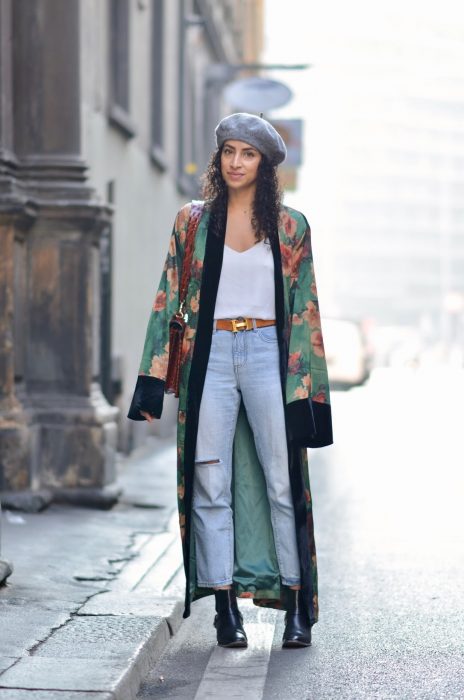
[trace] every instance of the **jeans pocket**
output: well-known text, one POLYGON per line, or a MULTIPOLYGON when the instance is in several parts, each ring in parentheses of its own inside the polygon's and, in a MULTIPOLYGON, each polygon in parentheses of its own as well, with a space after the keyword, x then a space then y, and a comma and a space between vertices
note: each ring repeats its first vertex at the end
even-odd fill
POLYGON ((273 326, 266 326, 261 328, 257 328, 257 333, 260 338, 266 342, 272 343, 277 341, 277 330, 275 325, 273 326))

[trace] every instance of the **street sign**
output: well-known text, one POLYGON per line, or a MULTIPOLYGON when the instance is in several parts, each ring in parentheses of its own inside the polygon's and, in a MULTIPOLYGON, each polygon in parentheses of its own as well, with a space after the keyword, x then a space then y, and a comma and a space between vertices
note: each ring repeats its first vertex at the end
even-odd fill
POLYGON ((235 80, 227 86, 224 91, 224 96, 227 102, 235 109, 258 113, 286 105, 291 99, 293 95, 289 87, 283 83, 277 81, 256 76, 235 80))

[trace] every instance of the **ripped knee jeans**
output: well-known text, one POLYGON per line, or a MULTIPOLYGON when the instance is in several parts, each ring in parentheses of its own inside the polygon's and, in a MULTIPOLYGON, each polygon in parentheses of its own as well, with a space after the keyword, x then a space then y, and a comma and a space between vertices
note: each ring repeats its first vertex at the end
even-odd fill
POLYGON ((277 557, 282 583, 287 586, 300 584, 300 565, 297 547, 293 504, 290 487, 284 411, 279 370, 279 357, 276 327, 270 326, 236 333, 218 330, 213 331, 211 348, 200 409, 195 458, 195 471, 192 508, 196 555, 197 582, 200 587, 216 587, 232 584, 234 561, 234 529, 231 492, 233 443, 240 402, 243 398, 249 424, 253 432, 256 449, 265 478, 277 557))

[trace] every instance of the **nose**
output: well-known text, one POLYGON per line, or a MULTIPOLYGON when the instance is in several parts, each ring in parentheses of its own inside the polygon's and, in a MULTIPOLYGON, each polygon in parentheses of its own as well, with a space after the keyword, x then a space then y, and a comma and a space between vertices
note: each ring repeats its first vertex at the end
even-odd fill
POLYGON ((241 166, 241 157, 239 153, 237 152, 235 153, 234 154, 232 160, 232 167, 236 168, 241 166))

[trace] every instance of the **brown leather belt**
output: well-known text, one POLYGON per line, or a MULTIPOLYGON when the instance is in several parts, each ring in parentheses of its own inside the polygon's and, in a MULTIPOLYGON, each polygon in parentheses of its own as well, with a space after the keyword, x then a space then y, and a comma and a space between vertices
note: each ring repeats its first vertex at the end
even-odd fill
MULTIPOLYGON (((220 319, 216 320, 216 330, 224 330, 236 332, 247 330, 251 330, 254 328, 253 323, 253 319, 240 317, 235 319, 220 319)), ((257 328, 269 326, 273 326, 276 324, 275 320, 254 319, 257 328)))

